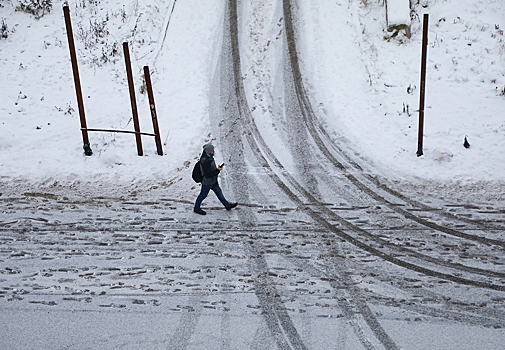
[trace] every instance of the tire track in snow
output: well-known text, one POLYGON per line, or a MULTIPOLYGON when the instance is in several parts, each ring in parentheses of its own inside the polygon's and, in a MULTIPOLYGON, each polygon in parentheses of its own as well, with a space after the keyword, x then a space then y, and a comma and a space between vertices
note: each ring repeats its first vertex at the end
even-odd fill
POLYGON ((189 298, 188 307, 193 311, 184 312, 181 317, 178 326, 175 330, 169 342, 168 350, 182 350, 187 349, 190 340, 197 326, 200 316, 202 315, 203 307, 201 302, 204 298, 206 296, 205 293, 198 293, 193 295, 189 298))
MULTIPOLYGON (((389 243, 389 242, 345 221, 345 220, 339 217, 331 211, 325 209, 326 211, 326 215, 332 220, 337 221, 346 227, 371 240, 382 246, 386 247, 391 250, 392 255, 396 251, 415 258, 424 260, 433 264, 445 266, 450 268, 477 274, 484 276, 501 278, 505 277, 503 273, 496 271, 492 271, 480 269, 469 266, 465 266, 454 262, 450 262, 423 255, 417 252, 404 247, 389 243)), ((58 226, 64 225, 67 231, 81 231, 81 224, 85 224, 86 220, 78 225, 58 224, 58 226)), ((37 225, 37 229, 39 230, 46 226, 50 227, 54 226, 53 221, 58 222, 57 218, 49 218, 52 219, 41 226, 37 225)), ((39 236, 36 241, 47 241, 46 236, 39 236)), ((133 232, 140 229, 136 226, 128 229, 133 232)), ((237 227, 228 227, 231 229, 237 231, 241 230, 237 227)), ((133 204, 144 204, 142 203, 131 203, 133 209, 137 207, 133 204)), ((160 229, 153 228, 153 232, 161 232, 160 229)), ((105 246, 102 248, 96 248, 105 250, 109 249, 105 246)), ((294 230, 294 227, 289 227, 288 230, 294 230)), ((24 227, 19 229, 14 229, 23 231, 24 227)), ((108 228, 112 223, 107 223, 108 228)), ((13 231, 13 227, 8 229, 13 231)), ((240 173, 246 170, 240 170, 240 173)), ((100 227, 104 225, 99 223, 100 227)), ((47 249, 51 250, 52 248, 48 247, 47 249)), ((48 236, 49 241, 52 239, 48 236)), ((151 225, 147 221, 146 224, 151 225)), ((190 224, 189 222, 184 224, 190 224)))
MULTIPOLYGON (((243 112, 247 113, 248 109, 241 79, 241 75, 238 33, 238 5, 236 0, 229 0, 227 7, 228 16, 225 25, 222 53, 220 61, 221 69, 219 73, 221 80, 220 113, 224 119, 224 128, 228 132, 223 138, 230 154, 234 156, 234 160, 230 165, 232 172, 231 177, 233 190, 236 198, 245 203, 249 203, 249 194, 248 183, 243 174, 247 174, 244 156, 244 146, 242 142, 242 124, 238 118, 243 117, 243 112)), ((280 349, 296 349, 303 350, 307 349, 293 323, 281 299, 280 294, 268 276, 268 267, 265 257, 261 252, 259 240, 250 242, 243 241, 244 247, 249 256, 254 273, 258 275, 254 280, 254 287, 264 318, 273 338, 280 349)), ((246 227, 256 227, 256 219, 251 209, 246 207, 237 211, 241 224, 246 227)))
MULTIPOLYGON (((234 54, 234 61, 235 83, 239 106, 239 112, 246 127, 254 130, 246 131, 245 133, 248 144, 252 149, 258 160, 265 168, 270 169, 267 161, 262 155, 257 143, 257 140, 261 140, 262 145, 265 145, 255 126, 252 116, 248 107, 243 85, 240 64, 240 55, 238 51, 238 37, 235 39, 232 33, 232 47, 234 54), (253 133, 256 138, 256 140, 252 138, 253 133)), ((393 341, 382 328, 373 314, 368 307, 362 303, 360 307, 364 317, 379 341, 385 345, 387 349, 396 349, 398 348, 393 341)), ((373 349, 373 346, 363 333, 357 322, 353 322, 353 327, 359 339, 366 349, 373 349)), ((267 278, 266 275, 261 277, 260 282, 256 287, 262 289, 263 293, 270 295, 274 294, 275 299, 280 300, 280 296, 273 290, 270 291, 267 289, 272 288, 272 284, 262 280, 267 278)), ((256 257, 256 262, 259 266, 264 265, 260 270, 267 270, 266 262, 262 254, 258 254, 257 243, 252 243, 251 248, 256 257)), ((291 323, 281 323, 285 331, 292 332, 296 332, 291 323)), ((291 343, 296 348, 305 348, 303 343, 291 343)), ((344 305, 348 316, 351 317, 352 312, 350 307, 345 307, 348 304, 344 305)), ((283 185, 278 178, 271 176, 279 187, 283 185)), ((268 308, 272 305, 275 305, 275 301, 262 306, 262 309, 268 308)), ((277 304, 283 314, 287 315, 282 304, 277 304)), ((293 198, 292 194, 286 187, 285 191, 289 197, 293 198)), ((291 131, 297 135, 300 131, 295 128, 291 131)), ((285 344, 278 342, 278 344, 282 349, 285 344)), ((269 324, 275 323, 270 320, 269 324)), ((298 337, 293 340, 299 341, 298 337)), ((296 114, 296 111, 291 112, 296 114)), ((235 151, 238 148, 234 147, 235 151)), ((313 190, 316 187, 312 186, 313 190)))
MULTIPOLYGON (((284 1, 284 12, 286 31, 286 35, 288 43, 293 77, 295 85, 295 89, 305 122, 310 134, 320 150, 329 161, 339 170, 343 172, 345 177, 358 188, 375 200, 382 204, 387 206, 395 212, 407 218, 431 229, 451 235, 489 245, 495 245, 504 248, 505 242, 500 240, 496 240, 474 235, 468 234, 433 223, 425 219, 418 217, 390 202, 366 186, 356 178, 353 174, 349 173, 344 165, 338 161, 328 149, 316 130, 315 123, 316 117, 302 81, 297 51, 291 10, 292 6, 290 0, 284 1)), ((442 265, 450 267, 450 265, 456 268, 489 276, 503 277, 502 273, 480 269, 468 268, 461 265, 457 266, 450 264, 442 263, 442 265)), ((354 228, 367 235, 367 238, 375 240, 382 244, 387 244, 384 240, 379 240, 365 231, 358 228, 354 228)), ((348 222, 340 217, 339 221, 345 225, 350 226, 348 222)), ((437 259, 426 257, 427 261, 436 262, 437 259)), ((403 248, 403 252, 412 252, 403 248)), ((414 253, 418 257, 422 256, 418 253, 414 253)))
POLYGON ((434 211, 448 218, 490 229, 504 229, 501 227, 494 227, 465 218, 459 217, 447 212, 434 209, 405 196, 400 193, 389 188, 385 185, 379 184, 377 179, 368 174, 365 174, 358 162, 336 145, 332 140, 316 116, 306 90, 303 85, 303 80, 298 61, 298 53, 296 47, 295 37, 293 25, 293 21, 286 16, 286 34, 290 43, 291 64, 293 68, 293 73, 296 84, 296 90, 299 100, 304 112, 305 123, 312 137, 323 154, 351 183, 363 192, 375 200, 387 206, 392 210, 408 219, 412 220, 426 227, 458 237, 489 245, 495 245, 505 248, 505 241, 492 239, 475 235, 468 234, 442 226, 419 217, 395 205, 375 191, 370 188, 355 176, 349 172, 348 166, 344 165, 333 153, 326 145, 330 145, 340 157, 341 157, 352 167, 359 172, 360 176, 364 177, 379 189, 383 190, 389 194, 400 199, 409 204, 427 211, 434 211))
MULTIPOLYGON (((436 318, 444 318, 451 321, 463 322, 470 325, 499 328, 503 328, 505 324, 503 312, 500 312, 492 306, 481 310, 476 305, 472 311, 461 310, 462 301, 453 300, 449 297, 433 292, 427 289, 420 289, 414 292, 424 298, 418 303, 406 300, 400 301, 395 301, 383 296, 368 290, 363 297, 371 303, 390 307, 393 302, 395 307, 400 308, 423 315, 436 318), (423 304, 428 300, 442 300, 443 308, 431 307, 423 304)), ((340 266, 350 262, 339 257, 333 257, 330 250, 326 254, 332 262, 323 264, 324 266, 316 266, 308 261, 296 259, 289 255, 282 256, 296 266, 297 266, 314 277, 328 279, 335 291, 346 291, 352 288, 350 299, 336 293, 336 297, 342 307, 353 308, 348 300, 356 300, 359 296, 360 290, 340 266), (342 288, 342 284, 346 284, 347 288, 342 288), (323 271, 325 267, 327 271, 323 271)), ((407 293, 412 293, 412 288, 405 287, 401 286, 402 278, 388 273, 381 278, 393 282, 396 288, 407 293)), ((356 262, 352 262, 353 266, 347 268, 357 271, 356 262)), ((376 275, 384 274, 384 271, 377 270, 376 275)), ((357 307, 364 307, 363 303, 357 303, 357 307)), ((369 308, 362 313, 367 315, 370 309, 369 308)), ((359 334, 359 325, 354 326, 359 334)))
MULTIPOLYGON (((309 204, 316 206, 323 213, 327 216, 339 220, 343 220, 330 210, 323 206, 294 179, 284 168, 280 162, 266 144, 256 126, 249 110, 246 105, 239 108, 240 115, 246 119, 243 122, 246 129, 244 135, 246 136, 248 143, 257 159, 277 186, 301 208, 319 224, 338 236, 359 248, 373 255, 383 259, 401 267, 409 269, 430 276, 450 281, 461 284, 501 291, 505 291, 505 286, 462 278, 451 274, 441 272, 405 261, 371 246, 354 237, 333 225, 326 220, 321 213, 313 209, 309 206, 296 194, 292 190, 285 181, 289 182, 298 192, 308 199, 309 204), (273 170, 272 165, 281 173, 279 175, 273 170), (282 181, 281 177, 287 179, 282 181)), ((243 90, 241 71, 235 67, 236 90, 238 94, 242 94, 241 100, 246 101, 245 94, 243 90)), ((356 231, 367 232, 359 229, 347 221, 347 226, 350 228, 354 227, 356 231)), ((284 8, 289 10, 288 14, 290 17, 290 7, 289 2, 285 2, 284 8)), ((461 267, 447 262, 453 269, 461 269, 461 267)), ((236 38, 236 51, 235 55, 238 55, 238 38, 236 38)), ((411 254, 423 257, 423 254, 412 252, 411 254)), ((405 247, 402 251, 408 251, 405 247)), ((429 260, 433 258, 425 258, 429 260)))
MULTIPOLYGON (((319 272, 319 276, 327 275, 332 277, 329 282, 335 292, 341 288, 349 294, 349 298, 339 298, 338 303, 345 316, 349 321, 355 334, 366 349, 374 349, 373 344, 367 339, 353 309, 357 309, 376 338, 383 344, 385 348, 393 350, 399 349, 395 342, 382 327, 362 296, 358 288, 354 286, 348 272, 345 268, 341 266, 341 262, 329 261, 327 274, 319 272)), ((292 72, 292 68, 290 64, 283 65, 285 99, 287 100, 285 113, 287 117, 288 124, 294 126, 289 129, 290 135, 290 141, 297 143, 302 143, 303 151, 296 149, 292 156, 296 159, 302 158, 303 166, 296 166, 301 168, 302 178, 309 193, 316 198, 322 198, 317 185, 317 181, 310 175, 314 166, 310 164, 312 157, 309 156, 306 144, 307 133, 303 119, 303 106, 297 102, 296 83, 292 72)), ((284 1, 283 5, 286 33, 283 37, 283 53, 282 55, 284 62, 290 62, 291 53, 290 50, 289 37, 287 31, 290 19, 287 8, 291 6, 289 2, 284 1)), ((326 259, 335 260, 328 257, 326 259)))
MULTIPOLYGON (((283 191, 302 207, 306 205, 299 199, 270 167, 270 161, 280 169, 282 176, 290 180, 292 185, 294 180, 284 170, 282 166, 266 146, 259 133, 255 128, 253 121, 248 115, 250 112, 245 109, 242 114, 247 118, 245 126, 253 129, 245 132, 249 145, 257 156, 258 160, 269 173, 271 177, 283 191), (264 158, 262 151, 269 156, 269 162, 264 158), (261 147, 257 144, 261 144, 261 147)), ((489 287, 493 290, 493 286, 485 283, 475 283, 472 281, 437 272, 412 264, 404 262, 391 256, 388 256, 377 250, 347 235, 342 231, 335 228, 320 216, 320 214, 309 208, 305 208, 309 215, 316 219, 316 221, 328 228, 332 231, 353 244, 375 255, 383 258, 400 266, 432 276, 450 280, 459 283, 482 287, 489 287)), ((239 70, 238 74, 239 80, 241 75, 239 70)), ((311 203, 318 203, 315 200, 311 203)), ((299 191, 299 186, 295 186, 299 191)), ((236 85, 240 85, 239 81, 236 85)))
MULTIPOLYGON (((482 220, 475 220, 460 216, 435 208, 429 206, 412 199, 380 182, 378 178, 364 172, 362 168, 358 163, 357 158, 352 157, 349 150, 345 151, 342 147, 334 142, 318 118, 314 118, 310 121, 316 128, 320 135, 324 140, 337 154, 343 158, 343 162, 347 163, 345 166, 346 171, 351 170, 348 168, 353 168, 359 172, 361 176, 367 180, 379 190, 381 190, 392 196, 397 198, 413 206, 429 212, 434 212, 449 219, 475 225, 482 228, 487 229, 504 230, 504 225, 497 226, 482 220)), ((356 43, 359 47, 361 53, 363 53, 363 48, 358 37, 361 33, 363 29, 358 13, 358 5, 356 1, 349 1, 350 16, 354 19, 349 23, 353 26, 356 37, 356 43)), ((363 62, 369 78, 370 86, 374 83, 368 64, 363 62)))
POLYGON ((350 324, 355 334, 365 349, 376 349, 365 334, 357 316, 361 315, 378 340, 388 349, 399 349, 393 340, 382 327, 362 296, 359 288, 355 286, 347 271, 341 267, 343 261, 335 261, 335 258, 326 258, 330 260, 326 265, 327 271, 323 271, 307 261, 301 261, 289 256, 284 256, 284 258, 290 261, 293 265, 298 266, 306 272, 313 276, 328 279, 330 284, 334 291, 335 298, 346 319, 350 324), (343 291, 349 295, 344 296, 338 295, 336 291, 343 291), (354 312, 355 308, 359 312, 354 312))
MULTIPOLYGON (((403 209, 392 203, 375 191, 370 188, 357 178, 354 174, 350 173, 348 167, 343 164, 328 148, 325 144, 329 144, 337 150, 338 155, 342 157, 363 176, 365 176, 362 169, 357 162, 335 145, 327 133, 318 121, 307 93, 303 85, 303 78, 300 70, 291 10, 292 6, 290 0, 286 0, 284 10, 286 33, 289 47, 290 59, 295 85, 295 89, 302 112, 306 126, 315 143, 322 153, 338 171, 342 172, 343 174, 353 185, 373 199, 406 218, 431 229, 461 238, 489 245, 495 245, 505 249, 505 241, 488 238, 469 234, 445 227, 419 217, 403 209), (323 141, 321 134, 326 138, 323 141)), ((422 208, 426 210, 433 209, 416 202, 402 195, 395 191, 388 189, 388 193, 401 199, 411 204, 422 208)), ((442 212, 446 216, 454 219, 478 225, 483 225, 480 223, 476 223, 469 219, 464 220, 449 213, 442 212)), ((387 188, 383 184, 380 188, 387 188)))

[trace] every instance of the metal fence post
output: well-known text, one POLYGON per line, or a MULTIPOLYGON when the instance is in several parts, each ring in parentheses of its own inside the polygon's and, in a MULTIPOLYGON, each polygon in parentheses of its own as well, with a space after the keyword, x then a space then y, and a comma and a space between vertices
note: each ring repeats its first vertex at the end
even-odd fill
POLYGON ((138 155, 141 156, 143 155, 142 142, 141 138, 137 107, 136 102, 135 92, 130 58, 128 46, 128 42, 124 42, 123 45, 124 54, 129 88, 131 104, 134 127, 136 134, 136 140, 138 155))
POLYGON ((81 87, 79 74, 76 54, 72 28, 71 23, 69 7, 64 5, 63 9, 65 21, 71 59, 73 74, 78 106, 83 142, 83 146, 86 156, 91 156, 92 152, 88 136, 87 129, 84 106, 81 87))
POLYGON ((150 75, 149 67, 144 65, 144 74, 145 80, 148 96, 152 120, 155 137, 155 141, 158 155, 162 156, 163 154, 161 139, 159 130, 156 110, 150 75))
POLYGON ((421 74, 420 91, 419 114, 418 146, 417 153, 416 153, 418 157, 423 155, 423 139, 424 119, 425 97, 426 70, 427 60, 428 29, 428 24, 429 14, 424 14, 423 25, 422 55, 421 62, 421 74))

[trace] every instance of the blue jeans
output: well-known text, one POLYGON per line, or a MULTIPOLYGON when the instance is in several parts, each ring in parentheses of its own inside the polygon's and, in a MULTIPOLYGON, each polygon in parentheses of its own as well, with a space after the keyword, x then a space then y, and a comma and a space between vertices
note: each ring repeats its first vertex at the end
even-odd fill
POLYGON ((225 207, 226 207, 230 204, 229 203, 225 198, 219 185, 217 181, 214 185, 202 185, 200 194, 197 198, 195 203, 194 210, 200 209, 201 204, 203 201, 208 195, 211 189, 212 190, 213 190, 218 198, 225 207))

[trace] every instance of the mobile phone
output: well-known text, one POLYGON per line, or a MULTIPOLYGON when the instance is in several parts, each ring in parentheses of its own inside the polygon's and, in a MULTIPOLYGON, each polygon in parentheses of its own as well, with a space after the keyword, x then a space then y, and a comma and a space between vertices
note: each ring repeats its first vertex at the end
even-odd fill
POLYGON ((225 163, 222 163, 220 166, 221 168, 224 167, 225 163))

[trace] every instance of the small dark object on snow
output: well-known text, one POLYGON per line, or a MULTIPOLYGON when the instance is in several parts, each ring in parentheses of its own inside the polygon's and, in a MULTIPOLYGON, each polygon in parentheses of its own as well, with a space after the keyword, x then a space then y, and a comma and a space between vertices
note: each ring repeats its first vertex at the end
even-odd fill
POLYGON ((93 153, 90 147, 90 144, 85 144, 83 147, 85 155, 87 156, 91 156, 93 153))
POLYGON ((201 215, 206 215, 206 212, 204 210, 200 209, 195 209, 194 212, 201 215))
POLYGON ((465 136, 464 142, 463 146, 468 149, 469 147, 470 149, 470 145, 467 139, 467 136, 465 136))

